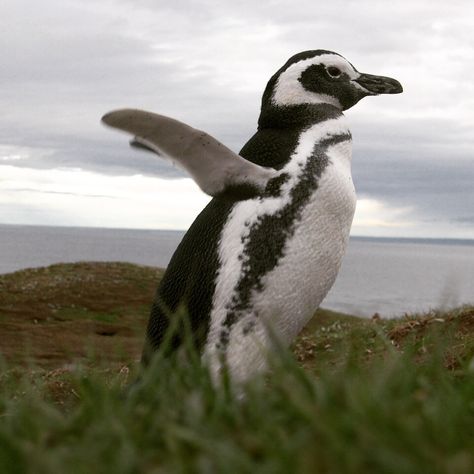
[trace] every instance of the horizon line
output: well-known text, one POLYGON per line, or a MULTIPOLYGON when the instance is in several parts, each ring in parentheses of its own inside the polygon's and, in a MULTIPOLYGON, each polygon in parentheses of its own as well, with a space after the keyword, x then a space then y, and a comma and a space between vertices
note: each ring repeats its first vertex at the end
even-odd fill
MULTIPOLYGON (((171 232, 180 232, 185 233, 189 229, 176 229, 154 228, 119 227, 108 227, 84 225, 68 225, 46 224, 13 223, 6 223, 0 222, 0 226, 21 227, 59 228, 76 229, 94 229, 111 230, 134 231, 148 231, 171 232)), ((350 239, 371 239, 382 240, 429 241, 447 241, 464 242, 474 244, 474 237, 431 237, 409 236, 386 236, 351 234, 350 239)))

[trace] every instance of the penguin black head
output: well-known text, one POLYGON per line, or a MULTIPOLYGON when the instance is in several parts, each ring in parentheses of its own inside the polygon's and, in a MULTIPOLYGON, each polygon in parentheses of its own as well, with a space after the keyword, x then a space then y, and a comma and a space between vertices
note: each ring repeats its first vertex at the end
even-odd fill
POLYGON ((316 104, 329 104, 341 110, 346 110, 354 105, 365 96, 384 94, 394 94, 403 92, 401 84, 394 79, 388 77, 359 73, 352 64, 339 54, 324 50, 312 50, 297 54, 290 58, 287 62, 270 80, 263 95, 262 106, 262 113, 266 109, 299 107, 316 104))

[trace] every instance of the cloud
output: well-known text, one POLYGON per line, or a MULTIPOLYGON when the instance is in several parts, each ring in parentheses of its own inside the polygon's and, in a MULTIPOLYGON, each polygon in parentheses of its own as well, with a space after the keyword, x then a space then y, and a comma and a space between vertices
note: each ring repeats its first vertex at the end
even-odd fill
POLYGON ((455 218, 452 219, 452 222, 466 224, 474 225, 474 215, 469 215, 465 217, 455 218))
POLYGON ((353 231, 354 235, 366 235, 368 230, 377 228, 383 232, 387 228, 396 229, 398 234, 400 229, 404 232, 411 227, 414 227, 416 224, 414 220, 410 219, 410 215, 414 212, 412 208, 392 208, 385 203, 372 199, 358 199, 353 224, 353 231))
POLYGON ((2 165, 0 169, 0 209, 4 223, 19 224, 40 224, 61 222, 63 225, 78 226, 172 229, 183 229, 188 227, 210 198, 199 191, 195 183, 189 178, 172 180, 148 177, 140 175, 128 176, 107 176, 83 170, 40 170, 2 165), (57 194, 61 195, 59 200, 57 194))
MULTIPOLYGON (((168 229, 186 229, 210 199, 199 190, 190 178, 172 180, 141 175, 127 176, 108 176, 78 169, 42 170, 4 165, 0 165, 0 211, 4 223, 19 224, 53 225, 59 222, 63 225, 74 226, 168 229)), ((427 222, 415 206, 395 207, 388 202, 369 198, 361 198, 358 203, 352 231, 353 235, 440 237, 446 236, 468 238, 473 223, 454 223, 449 219, 427 222)))
POLYGON ((32 188, 15 188, 11 187, 6 189, 10 192, 21 193, 27 193, 34 194, 32 193, 49 194, 54 194, 70 196, 84 197, 95 198, 99 198, 116 199, 112 196, 103 195, 99 194, 95 194, 79 193, 63 191, 40 190, 32 188))
POLYGON ((128 149, 127 138, 102 127, 98 120, 106 111, 125 106, 144 108, 170 115, 207 131, 237 152, 255 130, 262 92, 268 79, 292 54, 306 49, 325 48, 341 52, 361 71, 399 78, 406 90, 401 96, 368 98, 347 112, 354 138, 354 179, 362 199, 383 203, 391 209, 415 209, 410 217, 436 225, 450 233, 462 226, 463 232, 474 232, 465 203, 472 199, 474 132, 474 84, 471 79, 474 66, 474 40, 472 36, 473 4, 467 0, 450 3, 424 0, 403 1, 392 4, 376 0, 319 2, 303 0, 291 4, 275 0, 257 3, 247 0, 237 2, 221 1, 108 0, 101 2, 70 0, 5 0, 0 7, 1 16, 7 20, 1 36, 8 47, 3 49, 0 105, 5 112, 0 123, 0 165, 13 165, 20 171, 82 169, 109 182, 114 177, 136 176, 182 179, 183 173, 150 155, 128 149), (449 219, 454 229, 443 226, 449 219))

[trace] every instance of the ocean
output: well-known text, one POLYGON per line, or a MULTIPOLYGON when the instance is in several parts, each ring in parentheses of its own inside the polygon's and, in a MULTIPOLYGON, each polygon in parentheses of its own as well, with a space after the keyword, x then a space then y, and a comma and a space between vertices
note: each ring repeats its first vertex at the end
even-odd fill
MULTIPOLYGON (((407 313, 449 308, 463 304, 474 303, 474 241, 415 239, 385 239, 352 237, 337 280, 321 307, 362 316, 371 316, 376 313, 383 317, 400 316, 407 313)), ((165 268, 185 232, 179 231, 115 229, 0 225, 0 273, 8 273, 27 268, 44 266, 62 262, 93 261, 122 261, 165 268)))

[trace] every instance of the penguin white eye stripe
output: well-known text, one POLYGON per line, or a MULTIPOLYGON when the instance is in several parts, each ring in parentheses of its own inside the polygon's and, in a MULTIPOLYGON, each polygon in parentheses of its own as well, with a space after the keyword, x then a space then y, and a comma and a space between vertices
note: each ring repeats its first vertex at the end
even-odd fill
MULTIPOLYGON (((326 71, 330 68, 338 69, 340 75, 344 73, 351 79, 356 79, 358 74, 347 60, 341 56, 334 54, 323 54, 318 56, 299 61, 293 64, 281 73, 274 88, 272 100, 275 105, 282 106, 304 104, 318 104, 325 103, 341 108, 341 105, 337 97, 329 94, 312 92, 305 89, 299 81, 301 76, 305 70, 312 66, 322 65, 326 71)), ((340 77, 336 75, 331 75, 327 72, 330 77, 340 77)))

